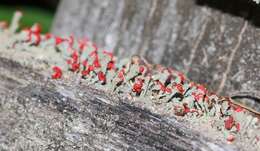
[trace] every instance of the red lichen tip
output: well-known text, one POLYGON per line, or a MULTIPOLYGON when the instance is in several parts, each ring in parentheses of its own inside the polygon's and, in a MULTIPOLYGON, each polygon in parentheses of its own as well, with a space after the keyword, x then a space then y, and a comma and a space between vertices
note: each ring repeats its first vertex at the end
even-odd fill
POLYGON ((104 82, 106 81, 106 77, 104 73, 100 71, 99 73, 98 71, 98 77, 99 81, 104 82))
POLYGON ((124 81, 124 76, 125 72, 124 69, 121 69, 118 74, 118 78, 122 81, 124 81))
POLYGON ((183 84, 177 84, 176 87, 179 92, 179 93, 183 94, 185 90, 184 89, 182 85, 183 84))
POLYGON ((47 40, 51 38, 52 38, 53 35, 50 33, 46 33, 44 36, 45 40, 47 40))
POLYGON ((107 69, 110 70, 115 69, 115 65, 114 61, 110 61, 107 65, 107 69))
POLYGON ((54 72, 53 76, 52 74, 52 79, 60 79, 62 76, 62 71, 60 67, 56 66, 55 66, 52 68, 54 72))
POLYGON ((240 123, 236 123, 236 126, 235 124, 237 132, 239 132, 241 127, 240 128, 240 123))
POLYGON ((230 134, 227 138, 228 143, 232 143, 235 139, 235 137, 234 136, 230 134))
POLYGON ((93 62, 94 67, 99 68, 101 67, 98 57, 96 56, 94 61, 93 62))
POLYGON ((109 56, 111 60, 112 60, 114 56, 113 57, 113 53, 105 50, 103 50, 103 54, 105 54, 109 56))
POLYGON ((143 73, 145 69, 145 67, 144 66, 140 66, 139 69, 139 73, 143 73))
POLYGON ((235 110, 235 112, 242 112, 243 110, 243 108, 238 106, 237 106, 235 110))
POLYGON ((32 26, 31 30, 33 33, 40 34, 41 32, 41 28, 40 24, 36 23, 36 24, 32 26))
POLYGON ((64 39, 60 37, 56 36, 55 39, 55 45, 58 45, 62 43, 63 41, 64 43, 64 39))
POLYGON ((138 79, 134 84, 132 90, 132 91, 138 93, 136 94, 140 94, 142 90, 143 84, 144 81, 142 79, 138 79))
POLYGON ((227 119, 223 122, 225 122, 225 128, 228 130, 230 130, 233 126, 235 123, 234 118, 231 116, 229 116, 228 119, 227 119))

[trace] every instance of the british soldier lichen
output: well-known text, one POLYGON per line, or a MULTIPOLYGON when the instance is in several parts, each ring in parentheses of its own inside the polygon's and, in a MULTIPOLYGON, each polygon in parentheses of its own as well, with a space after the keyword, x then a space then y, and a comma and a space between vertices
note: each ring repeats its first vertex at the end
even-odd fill
POLYGON ((137 56, 134 56, 130 59, 117 60, 111 52, 99 49, 95 44, 86 39, 76 40, 73 36, 65 37, 60 37, 49 34, 42 35, 40 26, 36 24, 30 28, 21 31, 20 33, 14 34, 17 29, 17 25, 21 14, 19 12, 8 30, 5 23, 0 23, 0 31, 3 35, 6 31, 11 32, 10 39, 4 46, 6 49, 27 48, 24 50, 28 50, 33 46, 45 50, 50 49, 60 54, 60 56, 64 61, 63 65, 59 66, 54 64, 53 68, 53 73, 50 77, 53 79, 60 79, 67 72, 72 72, 82 77, 86 83, 93 84, 99 88, 119 94, 128 95, 132 98, 138 98, 141 100, 153 102, 157 104, 165 103, 167 107, 177 116, 198 117, 214 117, 215 122, 211 125, 224 132, 227 142, 233 142, 237 135, 242 135, 248 132, 248 128, 254 128, 255 133, 250 134, 250 137, 259 143, 260 131, 260 127, 258 118, 251 116, 242 108, 233 104, 229 98, 222 97, 210 92, 202 85, 189 81, 182 73, 171 68, 167 68, 159 65, 151 65, 137 56))

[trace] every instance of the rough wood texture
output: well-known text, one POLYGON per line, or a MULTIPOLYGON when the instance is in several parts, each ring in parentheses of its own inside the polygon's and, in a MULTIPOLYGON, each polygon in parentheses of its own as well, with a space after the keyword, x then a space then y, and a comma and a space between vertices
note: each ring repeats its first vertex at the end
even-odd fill
POLYGON ((151 0, 80 0, 76 1, 66 0, 62 0, 59 7, 53 27, 54 34, 74 34, 79 37, 86 36, 108 50, 113 50, 120 57, 124 57, 136 54, 144 56, 149 60, 155 63, 160 63, 171 66, 186 72, 189 78, 200 83, 206 84, 210 89, 223 95, 238 96, 252 100, 260 100, 260 39, 259 19, 260 6, 246 0, 151 0))
POLYGON ((213 142, 199 134, 194 132, 173 118, 166 119, 162 117, 132 106, 128 104, 128 100, 121 100, 105 93, 91 88, 83 84, 79 84, 72 79, 69 81, 55 81, 49 80, 42 75, 13 61, 0 57, 0 64, 0 150, 97 150, 186 150, 234 150, 229 146, 219 143, 213 142))

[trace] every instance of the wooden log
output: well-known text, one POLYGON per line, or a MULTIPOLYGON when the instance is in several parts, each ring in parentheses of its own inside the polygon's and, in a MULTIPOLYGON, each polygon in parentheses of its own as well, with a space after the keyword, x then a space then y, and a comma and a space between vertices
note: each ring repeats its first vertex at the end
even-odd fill
POLYGON ((59 7, 53 26, 53 32, 56 34, 73 34, 78 37, 87 36, 105 49, 112 50, 120 57, 128 57, 134 54, 141 55, 154 63, 158 63, 174 67, 181 71, 185 72, 191 80, 207 85, 207 87, 219 94, 233 96, 236 98, 245 99, 245 104, 249 105, 256 110, 260 111, 259 99, 260 81, 260 50, 260 42, 259 38, 260 34, 259 25, 259 15, 260 7, 252 1, 244 0, 220 0, 216 1, 212 0, 148 0, 144 1, 132 0, 80 0, 76 1, 66 0, 62 0, 59 7))
POLYGON ((160 116, 130 105, 128 100, 121 99, 113 95, 97 90, 78 82, 74 79, 53 80, 49 79, 40 72, 36 70, 20 64, 12 60, 0 57, 0 150, 150 150, 189 150, 215 150, 233 150, 234 148, 220 142, 215 142, 208 138, 188 128, 185 124, 178 121, 174 118, 166 118, 160 116))

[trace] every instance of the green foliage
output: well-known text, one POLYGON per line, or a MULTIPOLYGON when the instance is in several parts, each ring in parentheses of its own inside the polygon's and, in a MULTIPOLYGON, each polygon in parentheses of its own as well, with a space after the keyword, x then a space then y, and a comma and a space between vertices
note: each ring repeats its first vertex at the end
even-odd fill
POLYGON ((36 22, 41 24, 42 29, 43 33, 45 33, 49 31, 52 20, 54 15, 50 12, 43 9, 33 7, 29 6, 14 7, 2 5, 0 5, 0 21, 7 21, 10 23, 11 20, 13 16, 13 11, 14 13, 17 9, 23 12, 24 16, 21 20, 20 25, 21 28, 30 27, 36 22))

